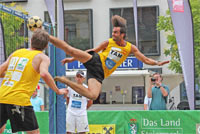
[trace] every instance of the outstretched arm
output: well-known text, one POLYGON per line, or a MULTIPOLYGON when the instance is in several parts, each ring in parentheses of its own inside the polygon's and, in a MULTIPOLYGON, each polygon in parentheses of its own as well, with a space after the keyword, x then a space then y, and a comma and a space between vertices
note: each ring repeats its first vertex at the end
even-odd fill
POLYGON ((39 69, 40 73, 40 75, 47 85, 58 94, 63 94, 67 93, 66 90, 63 89, 61 90, 58 89, 52 77, 48 71, 48 68, 50 64, 50 59, 45 55, 41 55, 40 58, 41 56, 41 61, 39 69))
POLYGON ((136 57, 138 59, 144 63, 150 65, 158 65, 159 66, 169 63, 169 61, 164 61, 162 62, 156 61, 143 55, 138 49, 136 46, 132 45, 131 48, 131 53, 133 53, 136 57))

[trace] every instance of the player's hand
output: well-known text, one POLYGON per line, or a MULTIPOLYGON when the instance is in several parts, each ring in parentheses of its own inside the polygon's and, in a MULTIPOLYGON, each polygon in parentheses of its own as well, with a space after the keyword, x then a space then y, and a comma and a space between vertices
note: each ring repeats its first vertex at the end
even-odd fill
POLYGON ((62 95, 65 94, 63 95, 68 94, 68 92, 67 88, 61 88, 63 89, 59 89, 57 93, 58 95, 62 95))
POLYGON ((158 64, 156 65, 161 66, 170 62, 169 59, 168 61, 158 62, 158 64))
POLYGON ((75 60, 73 59, 75 58, 66 58, 61 61, 62 65, 66 64, 64 63, 69 63, 75 60))
POLYGON ((68 93, 66 94, 64 94, 64 98, 67 99, 67 97, 68 93))

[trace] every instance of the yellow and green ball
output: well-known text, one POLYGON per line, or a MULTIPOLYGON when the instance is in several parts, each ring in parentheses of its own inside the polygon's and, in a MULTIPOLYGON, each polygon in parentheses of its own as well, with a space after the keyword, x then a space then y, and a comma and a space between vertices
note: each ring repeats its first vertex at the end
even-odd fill
POLYGON ((40 17, 36 16, 31 16, 33 17, 28 18, 27 22, 27 26, 29 30, 33 31, 37 28, 41 28, 43 23, 42 19, 40 17))

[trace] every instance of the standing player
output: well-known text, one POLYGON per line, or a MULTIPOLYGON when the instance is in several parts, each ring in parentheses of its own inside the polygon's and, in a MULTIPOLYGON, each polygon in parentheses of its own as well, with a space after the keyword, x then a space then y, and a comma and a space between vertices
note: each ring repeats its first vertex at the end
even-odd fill
POLYGON ((67 89, 58 89, 54 82, 53 78, 51 76, 48 71, 48 67, 50 63, 50 60, 42 51, 47 47, 49 39, 49 35, 44 30, 38 29, 33 33, 31 40, 31 47, 28 49, 21 49, 17 50, 11 54, 7 60, 0 66, 0 77, 3 77, 3 81, 0 90, 0 133, 3 133, 7 120, 9 119, 11 123, 12 132, 14 133, 20 131, 25 131, 29 134, 39 134, 39 129, 35 114, 31 105, 30 99, 39 81, 41 76, 48 86, 52 89, 58 94, 63 94, 67 93, 67 89))
POLYGON ((101 90, 102 82, 102 81, 113 73, 116 69, 130 54, 134 54, 136 57, 138 59, 144 63, 150 65, 158 65, 160 66, 165 64, 169 62, 170 61, 159 62, 152 59, 146 57, 139 51, 137 47, 126 41, 125 42, 126 32, 126 21, 125 19, 117 15, 112 17, 113 30, 112 33, 112 38, 102 43, 97 47, 86 52, 72 47, 68 44, 67 43, 52 36, 50 36, 50 42, 55 45, 55 46, 64 50, 66 54, 67 54, 73 57, 74 58, 64 59, 63 63, 67 62, 71 62, 75 60, 82 62, 87 69, 88 88, 83 87, 85 86, 79 85, 69 80, 65 77, 55 77, 55 80, 66 84, 71 87, 77 92, 82 95, 94 100, 98 97, 101 90), (102 52, 98 54, 99 51, 103 51, 102 52))
MULTIPOLYGON (((68 87, 68 91, 69 90, 66 100, 67 99, 68 108, 67 109, 67 123, 66 121, 67 129, 67 134, 75 133, 75 128, 79 134, 84 134, 87 132, 89 132, 88 120, 87 113, 87 109, 92 105, 93 101, 88 99, 85 97, 81 95, 76 92, 70 87, 68 87)), ((76 83, 82 85, 87 88, 87 84, 86 86, 83 82, 85 81, 85 76, 83 71, 77 71, 75 79, 76 83)))

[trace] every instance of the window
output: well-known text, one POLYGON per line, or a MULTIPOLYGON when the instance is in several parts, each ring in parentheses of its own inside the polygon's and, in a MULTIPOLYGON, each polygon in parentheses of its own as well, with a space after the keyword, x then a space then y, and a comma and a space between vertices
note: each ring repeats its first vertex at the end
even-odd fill
POLYGON ((145 91, 144 86, 135 86, 133 87, 132 88, 132 103, 135 104, 144 104, 145 91))
POLYGON ((92 48, 93 46, 92 28, 92 10, 88 9, 83 9, 85 10, 70 10, 64 11, 64 16, 65 34, 65 41, 66 41, 72 46, 76 48, 78 48, 82 50, 86 50, 92 48))
MULTIPOLYGON (((65 10, 64 13, 64 29, 65 27, 64 34, 65 34, 64 39, 67 42, 72 46, 79 49, 83 50, 87 50, 88 49, 93 48, 93 43, 92 24, 92 10, 90 9, 82 9, 80 10, 65 10)), ((47 11, 46 13, 45 11, 45 21, 50 23, 50 18, 47 11)))
POLYGON ((180 101, 187 101, 188 99, 187 98, 187 94, 185 84, 183 81, 180 85, 180 101))
POLYGON ((65 33, 66 37, 65 35, 65 40, 70 40, 68 41, 76 39, 76 24, 67 24, 65 27, 65 33))
MULTIPOLYGON (((138 27, 139 49, 143 54, 152 56, 153 55, 160 55, 159 36, 159 31, 156 30, 157 18, 159 13, 158 8, 158 6, 155 6, 151 7, 139 7, 138 10, 138 27)), ((110 9, 110 17, 114 16, 112 15, 117 15, 121 16, 127 20, 127 40, 133 44, 135 44, 135 29, 134 25, 133 8, 113 8, 115 9, 110 9)), ((112 25, 111 28, 110 32, 111 30, 110 36, 112 32, 112 25)))

